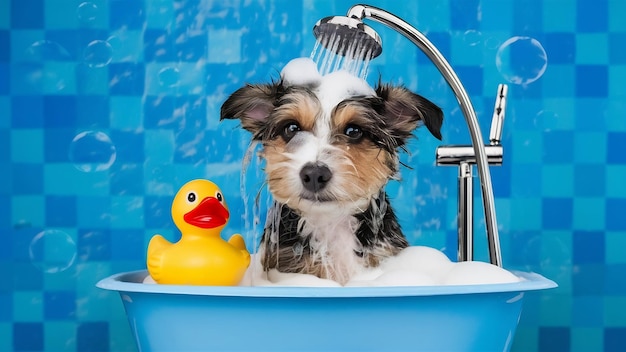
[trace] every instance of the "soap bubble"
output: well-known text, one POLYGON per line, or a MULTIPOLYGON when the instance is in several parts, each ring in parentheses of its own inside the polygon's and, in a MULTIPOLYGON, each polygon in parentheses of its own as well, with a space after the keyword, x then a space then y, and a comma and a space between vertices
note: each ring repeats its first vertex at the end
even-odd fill
POLYGON ((179 70, 174 67, 165 67, 159 71, 158 76, 159 82, 161 86, 167 87, 171 87, 175 86, 179 83, 180 75, 179 70))
POLYGON ((108 170, 114 162, 116 158, 116 149, 108 135, 102 132, 96 131, 85 131, 75 136, 70 145, 69 157, 77 169, 84 172, 95 172, 108 170))
POLYGON ((496 65, 498 70, 505 79, 511 83, 521 85, 526 85, 535 81, 543 75, 547 67, 548 62, 547 58, 547 54, 540 42, 533 38, 529 37, 516 36, 508 39, 499 47, 496 56, 496 65))
POLYGON ((463 38, 466 43, 470 46, 475 46, 481 43, 482 41, 482 34, 480 31, 474 30, 467 30, 464 34, 463 38))
POLYGON ((31 44, 25 51, 25 57, 30 61, 65 61, 70 60, 71 56, 67 50, 57 42, 48 40, 40 40, 31 44))
POLYGON ((76 245, 72 238, 65 232, 58 230, 46 230, 37 234, 31 241, 29 247, 29 256, 32 263, 43 272, 52 274, 64 271, 73 265, 77 255, 76 245))
POLYGON ((98 9, 97 5, 91 2, 83 2, 78 6, 77 11, 77 16, 80 21, 86 23, 94 21, 96 18, 98 13, 98 9))
POLYGON ((90 67, 103 67, 107 65, 111 62, 112 58, 113 50, 111 46, 107 41, 99 40, 94 40, 88 44, 83 53, 83 59, 86 64, 90 67))

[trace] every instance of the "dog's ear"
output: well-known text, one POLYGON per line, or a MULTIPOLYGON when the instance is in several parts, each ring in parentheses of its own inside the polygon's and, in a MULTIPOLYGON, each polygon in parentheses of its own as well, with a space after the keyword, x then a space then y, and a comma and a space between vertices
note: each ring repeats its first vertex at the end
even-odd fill
POLYGON ((259 136, 260 132, 265 125, 266 119, 275 107, 275 103, 283 90, 283 86, 281 82, 274 82, 270 84, 247 85, 237 90, 221 105, 220 120, 227 119, 239 119, 243 128, 251 132, 256 140, 259 136))
POLYGON ((420 122, 424 124, 433 136, 440 140, 442 139, 441 128, 443 121, 443 112, 439 107, 427 99, 403 87, 379 84, 376 90, 377 95, 384 101, 384 115, 388 124, 394 131, 400 140, 398 145, 402 145, 406 139, 410 136, 413 130, 418 127, 420 122))

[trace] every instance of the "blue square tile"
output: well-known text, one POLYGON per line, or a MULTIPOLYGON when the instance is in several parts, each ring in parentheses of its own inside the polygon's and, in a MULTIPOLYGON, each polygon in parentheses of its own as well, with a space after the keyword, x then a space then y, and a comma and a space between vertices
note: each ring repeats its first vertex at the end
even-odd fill
POLYGON ((604 65, 578 65, 575 72, 576 76, 576 96, 581 97, 606 97, 608 94, 608 66, 604 65))
POLYGON ((144 220, 146 228, 167 228, 172 226, 172 221, 170 212, 173 197, 169 196, 146 196, 144 200, 144 220))
POLYGON ((578 49, 576 53, 576 64, 605 65, 609 63, 609 45, 606 33, 590 33, 584 34, 580 33, 576 35, 576 46, 578 49))
POLYGON ((13 323, 13 347, 14 351, 40 351, 44 350, 44 326, 42 322, 22 322, 22 323, 13 323))
POLYGON ((574 166, 574 195, 584 197, 605 196, 605 169, 603 165, 599 164, 578 164, 574 166))
POLYGON ((44 124, 43 111, 43 98, 40 96, 13 96, 11 100, 11 126, 14 128, 42 128, 44 124))
MULTIPOLYGON (((81 196, 77 198, 77 222, 79 227, 86 228, 107 228, 110 224, 110 201, 108 197, 100 196, 81 196)), ((83 194, 85 194, 85 190, 83 190, 83 194)))
POLYGON ((598 231, 574 231, 573 236, 573 265, 582 264, 603 264, 605 259, 605 241, 604 232, 598 231))
POLYGON ((70 144, 75 136, 75 131, 72 129, 66 128, 68 129, 55 128, 57 129, 44 129, 44 160, 48 163, 56 163, 69 162, 69 154, 70 144))
POLYGON ((573 229, 580 230, 605 230, 605 202, 603 197, 574 197, 573 220, 573 229))
POLYGON ((573 287, 573 296, 602 295, 605 289, 605 266, 602 264, 584 264, 582 265, 577 265, 573 267, 572 281, 573 287))
POLYGON ((144 55, 145 61, 173 62, 177 60, 176 52, 174 48, 174 44, 175 36, 165 29, 159 29, 146 29, 143 34, 144 46, 144 55))
MULTIPOLYGON (((189 62, 196 62, 202 58, 209 57, 208 52, 208 41, 207 32, 201 31, 192 32, 185 28, 172 33, 176 41, 174 48, 175 56, 178 61, 189 62)), ((223 58, 229 62, 241 62, 240 45, 233 45, 233 42, 238 44, 240 36, 240 32, 226 31, 221 31, 220 35, 232 40, 229 46, 223 46, 222 54, 226 56, 223 58)), ((214 39, 210 44, 215 45, 214 39)), ((215 35, 211 37, 215 39, 215 35)))
POLYGON ((622 231, 626 230, 626 216, 624 216, 624 209, 626 209, 626 199, 620 198, 606 198, 606 229, 612 231, 622 231))
POLYGON ((624 43, 626 43, 626 33, 622 32, 616 33, 610 33, 608 38, 609 42, 609 64, 626 64, 626 51, 623 50, 624 43))
POLYGON ((539 1, 527 1, 521 2, 517 1, 513 1, 513 10, 514 16, 512 16, 513 23, 512 28, 514 32, 524 33, 528 34, 530 32, 538 32, 542 30, 543 22, 543 2, 539 1))
MULTIPOLYGON (((13 129, 10 134, 0 133, 0 136, 5 137, 7 139, 1 142, 2 146, 6 146, 5 152, 10 155, 0 157, 6 161, 10 160, 17 163, 29 163, 34 164, 43 162, 44 158, 43 135, 42 129, 13 129)), ((0 155, 5 154, 0 151, 0 155)))
POLYGON ((622 263, 616 264, 610 264, 606 265, 605 270, 605 281, 604 285, 605 289, 604 293, 611 296, 626 296, 626 280, 624 279, 624 275, 626 268, 626 264, 622 263))
POLYGON ((0 62, 0 95, 4 95, 9 93, 10 89, 10 84, 11 80, 10 75, 10 66, 9 64, 4 62, 0 62))
POLYGON ((43 28, 45 27, 44 18, 44 0, 11 0, 11 4, 10 8, 11 12, 11 27, 17 29, 24 29, 43 28))
POLYGON ((573 201, 569 198, 542 198, 542 228, 551 230, 556 229, 568 229, 572 227, 572 222, 573 201))
POLYGON ((110 188, 112 195, 143 195, 144 189, 144 169, 141 164, 122 164, 116 163, 111 169, 112 172, 110 178, 111 181, 110 188))
POLYGON ((571 333, 569 327, 539 327, 538 351, 544 352, 570 351, 570 337, 571 333))
POLYGON ((13 182, 13 194, 41 194, 43 191, 43 164, 21 163, 14 163, 12 168, 13 182))
POLYGON ((455 69, 459 78, 463 83, 465 88, 470 96, 483 96, 483 71, 482 67, 474 66, 456 66, 455 69))
POLYGON ((76 197, 69 195, 48 195, 45 200, 45 207, 46 225, 53 227, 75 227, 77 223, 76 216, 77 207, 76 202, 76 197))
POLYGON ((144 241, 144 229, 113 229, 111 232, 111 258, 114 260, 135 260, 144 258, 147 244, 144 241))
POLYGON ((144 1, 142 0, 111 0, 109 3, 109 24, 111 29, 118 29, 124 27, 133 30, 138 29, 142 29, 145 20, 144 1))
POLYGON ((13 316, 12 295, 10 292, 2 292, 0 289, 0 322, 9 322, 13 321, 13 316))
POLYGON ((123 163, 136 163, 141 164, 145 159, 143 151, 144 149, 144 137, 143 133, 135 131, 126 131, 112 130, 110 136, 115 146, 116 152, 116 162, 123 163))
POLYGON ((77 111, 76 127, 81 128, 88 128, 105 129, 109 127, 109 100, 107 96, 101 95, 88 95, 84 96, 76 96, 76 113, 77 111))
POLYGON ((109 322, 83 322, 78 325, 76 335, 76 347, 77 351, 108 351, 110 347, 109 343, 110 339, 109 332, 109 322))
POLYGON ((480 15, 481 9, 480 2, 477 0, 463 1, 465 0, 450 0, 450 25, 452 30, 459 30, 463 31, 471 29, 480 29, 480 15))
POLYGON ((607 132, 607 162, 611 164, 622 164, 626 163, 626 152, 624 152, 626 149, 626 132, 607 132))
POLYGON ((545 34, 543 42, 544 49, 545 49, 549 59, 550 65, 571 64, 575 62, 576 48, 576 38, 574 33, 562 32, 550 32, 545 34))
POLYGON ((143 94, 145 81, 145 68, 143 64, 131 63, 113 63, 108 66, 109 71, 110 93, 112 95, 131 95, 139 96, 143 94))
POLYGON ((76 125, 77 112, 76 109, 76 96, 54 96, 50 95, 48 96, 43 96, 43 103, 44 125, 45 128, 69 128, 76 125))
POLYGON ((105 261, 111 259, 111 239, 110 230, 106 229, 100 230, 79 230, 77 245, 77 256, 86 261, 105 261))
POLYGON ((606 327, 604 330, 604 345, 603 347, 605 352, 622 352, 626 343, 626 327, 606 327))
POLYGON ((608 29, 608 0, 599 0, 597 1, 577 1, 577 11, 576 30, 580 32, 602 32, 608 29))
MULTIPOLYGON (((14 291, 26 290, 39 290, 43 289, 43 280, 44 282, 43 272, 37 268, 30 262, 14 262, 13 267, 13 287, 14 291)), ((16 248, 15 251, 28 252, 28 247, 19 246, 22 248, 16 248)))
POLYGON ((76 68, 76 89, 78 94, 85 95, 108 95, 109 91, 108 71, 106 67, 91 67, 86 64, 79 64, 76 68))
POLYGON ((10 60, 10 52, 11 54, 10 47, 11 49, 10 43, 11 39, 9 30, 0 30, 0 62, 9 62, 10 60))
POLYGON ((603 310, 604 304, 602 296, 575 296, 571 305, 576 308, 572 310, 572 325, 576 327, 587 327, 602 326, 604 322, 603 310))
POLYGON ((544 133, 543 144, 544 152, 542 161, 548 164, 569 163, 573 162, 574 152, 574 134, 569 131, 552 131, 544 133))
POLYGON ((47 320, 66 320, 73 319, 76 315, 76 293, 73 291, 48 291, 43 294, 44 304, 44 318, 47 320))

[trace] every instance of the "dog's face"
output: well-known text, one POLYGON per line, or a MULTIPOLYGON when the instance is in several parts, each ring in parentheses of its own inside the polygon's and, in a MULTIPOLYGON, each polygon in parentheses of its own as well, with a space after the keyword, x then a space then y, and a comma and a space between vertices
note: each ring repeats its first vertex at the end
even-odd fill
POLYGON ((316 81, 294 84, 284 76, 280 81, 267 84, 245 86, 233 93, 222 106, 221 118, 239 118, 243 127, 252 133, 253 139, 261 141, 263 146, 262 156, 266 161, 266 172, 269 189, 277 201, 303 213, 315 213, 353 214, 367 208, 371 199, 379 194, 384 185, 398 174, 398 153, 419 124, 424 124, 435 137, 441 139, 440 130, 443 118, 441 110, 431 102, 405 88, 379 84, 375 90, 359 79, 344 72, 336 72, 316 81))

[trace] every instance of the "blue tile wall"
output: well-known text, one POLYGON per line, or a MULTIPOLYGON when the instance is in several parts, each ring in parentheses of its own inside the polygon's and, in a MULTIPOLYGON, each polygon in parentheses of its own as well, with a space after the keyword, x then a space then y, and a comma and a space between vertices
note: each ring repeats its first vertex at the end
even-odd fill
MULTIPOLYGON (((262 176, 252 166, 240 180, 248 136, 231 121, 218 123, 219 107, 229 94, 247 82, 268 82, 292 58, 309 55, 313 47, 312 26, 321 17, 345 13, 354 2, 343 0, 213 2, 196 0, 2 0, 0 4, 0 275, 0 351, 136 351, 119 296, 94 287, 97 281, 113 273, 144 268, 146 242, 157 232, 175 241, 178 234, 168 215, 172 196, 190 178, 207 177, 221 185, 234 215, 227 229, 245 234, 251 243, 255 237, 251 196, 255 194, 262 176)), ((503 137, 505 164, 492 170, 504 264, 506 268, 538 272, 558 282, 560 288, 528 295, 513 346, 514 351, 623 351, 626 347, 626 137, 626 2, 619 0, 453 0, 401 2, 390 0, 374 0, 369 2, 397 14, 423 31, 450 61, 471 95, 484 134, 488 134, 497 83, 508 83, 510 89, 503 137)), ((388 185, 395 202, 415 206, 396 207, 411 244, 433 246, 454 257, 456 244, 456 169, 434 167, 434 151, 439 143, 420 130, 402 160, 413 168, 403 170, 403 182, 388 185)), ((431 62, 406 39, 379 24, 371 23, 383 39, 383 54, 371 62, 369 79, 401 83, 440 104, 446 113, 443 144, 469 143, 464 120, 450 91, 431 62)), ((488 260, 485 246, 477 245, 476 254, 479 260, 488 260)), ((478 221, 477 234, 484 230, 484 222, 478 221)))

